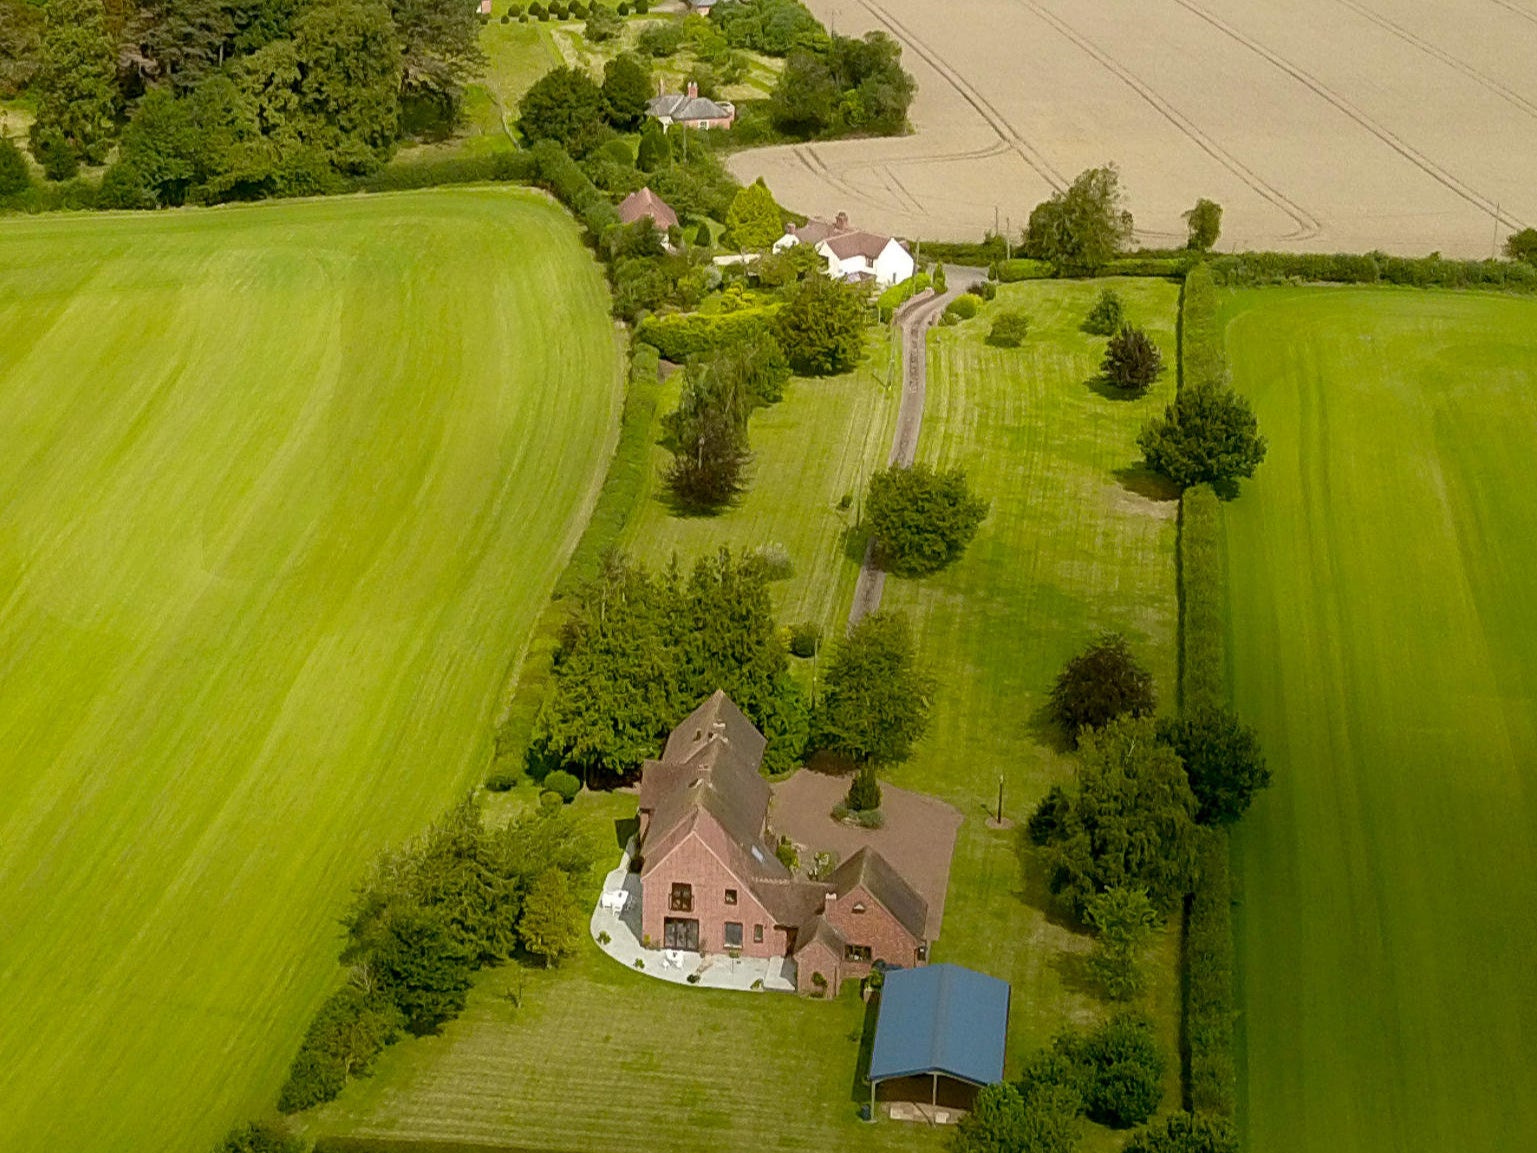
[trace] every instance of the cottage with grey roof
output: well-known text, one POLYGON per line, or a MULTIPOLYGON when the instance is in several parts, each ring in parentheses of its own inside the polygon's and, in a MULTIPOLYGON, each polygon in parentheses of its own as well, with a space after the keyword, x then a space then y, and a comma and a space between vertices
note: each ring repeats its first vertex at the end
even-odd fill
POLYGON ((696 129, 729 129, 735 121, 735 111, 733 103, 713 100, 699 96, 697 83, 690 81, 684 94, 671 94, 659 91, 659 95, 648 102, 648 113, 662 124, 664 128, 677 124, 696 129))

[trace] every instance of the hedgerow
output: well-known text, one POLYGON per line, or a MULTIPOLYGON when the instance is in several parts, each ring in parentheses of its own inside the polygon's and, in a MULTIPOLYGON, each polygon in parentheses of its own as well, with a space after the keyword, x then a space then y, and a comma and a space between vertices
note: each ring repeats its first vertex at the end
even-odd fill
POLYGON ((1192 1112, 1208 1112, 1231 1119, 1235 1110, 1236 1082, 1233 1035, 1236 1012, 1234 1001, 1229 844, 1226 829, 1212 828, 1204 831, 1200 849, 1198 883, 1186 903, 1184 943, 1183 1034, 1187 1105, 1192 1112))
POLYGON ((1222 335, 1217 320, 1218 304, 1217 289, 1209 266, 1202 264, 1193 269, 1185 281, 1180 318, 1180 386, 1187 389, 1208 386, 1220 388, 1227 384, 1227 370, 1222 335))
POLYGON ((400 191, 447 185, 481 182, 530 182, 537 176, 537 166, 532 152, 521 150, 507 150, 484 156, 442 158, 433 160, 389 164, 368 175, 349 181, 349 189, 367 192, 400 191))
POLYGON ((1417 258, 1394 257, 1383 253, 1351 254, 1301 254, 1264 252, 1219 256, 1208 261, 1216 283, 1223 286, 1250 286, 1289 282, 1325 282, 1359 284, 1387 284, 1420 287, 1489 288, 1526 292, 1537 291, 1537 268, 1523 262, 1495 260, 1451 260, 1436 256, 1417 258))
POLYGON ((708 316, 695 313, 681 313, 647 317, 636 328, 636 340, 655 346, 665 359, 680 363, 691 357, 760 331, 767 332, 778 305, 708 316))
POLYGON ((878 313, 882 323, 889 323, 897 309, 908 300, 930 286, 930 278, 927 273, 919 272, 912 276, 889 287, 880 294, 877 301, 878 313))
POLYGON ((1045 261, 1023 258, 1016 258, 997 262, 990 267, 993 277, 1001 283, 1013 283, 1028 280, 1050 278, 1053 273, 1052 265, 1045 261))

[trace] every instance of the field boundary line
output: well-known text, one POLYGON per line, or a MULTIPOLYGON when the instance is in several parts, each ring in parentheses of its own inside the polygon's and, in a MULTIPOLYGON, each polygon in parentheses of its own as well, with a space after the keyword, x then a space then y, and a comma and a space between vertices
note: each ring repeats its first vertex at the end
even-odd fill
POLYGON ((1336 0, 1341 4, 1394 35, 1478 83, 1527 114, 1537 118, 1537 104, 1431 42, 1423 39, 1409 29, 1353 0, 1336 0))
POLYGON ((1060 17, 1032 0, 1019 0, 1030 11, 1125 84, 1202 150, 1258 195, 1291 218, 1297 227, 1292 233, 1278 237, 1283 241, 1306 241, 1318 236, 1322 230, 1322 223, 1317 217, 1265 180, 1204 131, 1151 86, 1060 17))
POLYGON ((1171 0, 1178 5, 1293 78, 1314 94, 1340 111, 1376 138, 1461 198, 1514 231, 1527 227, 1526 222, 1506 212, 1495 202, 1476 190, 1413 146, 1313 75, 1266 46, 1243 33, 1213 13, 1188 0, 1171 0))

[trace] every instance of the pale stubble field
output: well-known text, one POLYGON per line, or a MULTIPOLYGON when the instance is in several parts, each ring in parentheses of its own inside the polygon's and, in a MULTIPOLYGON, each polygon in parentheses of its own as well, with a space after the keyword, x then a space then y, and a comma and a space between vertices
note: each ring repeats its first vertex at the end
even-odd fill
POLYGON ((906 236, 967 238, 1001 223, 1021 228, 1031 208, 1086 167, 1118 162, 1143 244, 1183 241, 1181 214, 1200 196, 1212 197, 1226 209, 1221 247, 1487 256, 1513 229, 1537 225, 1537 5, 1531 0, 956 0, 810 0, 809 7, 843 34, 883 28, 904 43, 904 61, 920 85, 908 137, 811 144, 746 152, 733 160, 739 177, 765 177, 785 204, 817 215, 846 210, 860 224, 906 236))

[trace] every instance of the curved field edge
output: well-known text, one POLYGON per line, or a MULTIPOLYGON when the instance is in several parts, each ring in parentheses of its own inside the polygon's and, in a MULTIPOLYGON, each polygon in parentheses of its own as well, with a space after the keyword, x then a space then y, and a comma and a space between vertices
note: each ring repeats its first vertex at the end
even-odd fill
POLYGON ((1239 1111, 1252 1152, 1411 1153, 1452 1148, 1484 1153, 1520 1147, 1537 1128, 1537 1079, 1528 1044, 1537 1027, 1529 964, 1537 945, 1534 766, 1537 762, 1537 622, 1529 592, 1537 508, 1527 481, 1529 446, 1537 436, 1537 303, 1503 296, 1385 289, 1273 289, 1230 294, 1223 315, 1235 379, 1253 401, 1272 448, 1260 476, 1226 510, 1232 696, 1240 712, 1259 728, 1276 777, 1233 837, 1244 1097, 1239 1111))
POLYGON ((483 769, 509 656, 523 643, 590 511, 616 429, 623 384, 605 284, 568 217, 541 195, 502 189, 459 190, 134 216, 62 218, 0 224, 0 416, 11 445, 0 465, 0 795, 0 923, 6 927, 0 965, 0 1102, 9 1150, 201 1148, 234 1120, 268 1108, 309 1014, 335 981, 336 918, 359 871, 379 846, 412 835, 483 769))

